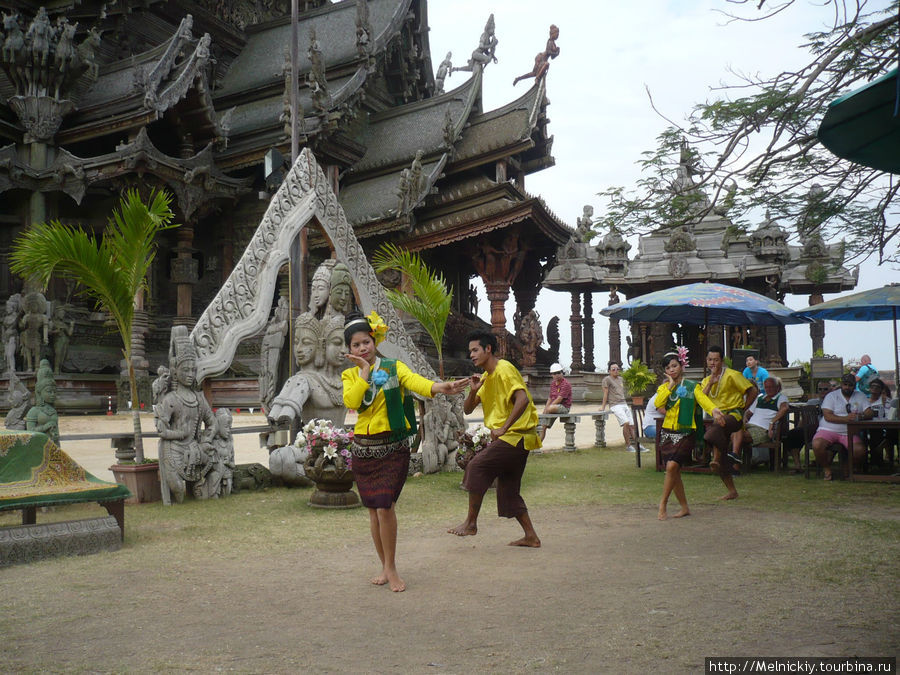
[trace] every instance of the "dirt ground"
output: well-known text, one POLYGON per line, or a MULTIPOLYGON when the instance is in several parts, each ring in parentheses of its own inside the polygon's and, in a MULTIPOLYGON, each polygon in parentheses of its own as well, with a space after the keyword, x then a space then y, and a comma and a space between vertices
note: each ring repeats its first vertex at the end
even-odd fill
MULTIPOLYGON (((398 594, 366 582, 378 569, 363 510, 355 511, 354 528, 321 547, 283 547, 271 555, 242 554, 199 544, 189 557, 173 549, 164 565, 149 568, 142 555, 147 545, 128 545, 119 552, 0 569, 0 672, 196 672, 285 673, 301 672, 382 673, 556 672, 577 673, 700 673, 709 656, 896 656, 900 643, 897 560, 886 560, 878 579, 849 579, 837 568, 823 579, 810 576, 810 558, 830 555, 807 547, 809 528, 829 528, 830 539, 851 537, 854 525, 751 510, 738 503, 694 503, 692 517, 659 523, 653 506, 534 507, 531 513, 544 547, 522 550, 504 545, 521 534, 515 521, 498 520, 492 498, 487 497, 477 537, 454 538, 443 530, 457 522, 418 522, 400 507, 400 569, 409 590, 398 594)), ((459 516, 466 499, 459 493, 459 516)))
POLYGON ((487 508, 477 537, 457 538, 443 532, 443 523, 401 530, 400 562, 408 590, 400 595, 367 583, 366 575, 377 572, 371 543, 363 528, 342 537, 339 545, 266 557, 238 556, 216 550, 186 562, 174 553, 166 569, 143 570, 135 548, 56 563, 39 563, 0 570, 4 590, 1 671, 21 671, 290 673, 295 672, 436 672, 699 673, 707 656, 896 656, 900 639, 896 574, 889 586, 860 579, 800 582, 808 553, 791 546, 794 532, 817 524, 718 505, 696 505, 692 517, 659 523, 651 508, 554 507, 531 511, 544 543, 542 549, 518 549, 504 544, 520 534, 514 521, 500 520, 487 508))

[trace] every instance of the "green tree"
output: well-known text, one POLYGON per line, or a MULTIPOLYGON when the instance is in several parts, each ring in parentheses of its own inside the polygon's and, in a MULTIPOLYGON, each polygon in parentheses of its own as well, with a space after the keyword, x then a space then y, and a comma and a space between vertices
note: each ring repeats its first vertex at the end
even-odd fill
MULTIPOLYGON (((886 73, 898 60, 898 0, 893 0, 874 9, 868 0, 823 0, 821 14, 829 29, 807 34, 802 45, 810 53, 807 64, 771 76, 735 75, 737 82, 716 88, 716 98, 695 106, 683 124, 673 123, 659 136, 657 149, 644 153, 640 163, 645 175, 631 190, 616 186, 599 193, 607 198, 609 207, 597 225, 614 225, 627 234, 688 224, 711 212, 727 213, 740 229, 748 228, 752 212, 767 209, 773 218, 796 225, 801 234, 817 230, 826 239, 839 233, 846 240, 849 257, 858 259, 876 255, 879 263, 900 260, 900 224, 893 218, 900 183, 888 174, 835 157, 817 141, 816 133, 830 101, 886 73), (679 190, 671 181, 674 169, 685 161, 685 153, 696 177, 693 188, 679 190)), ((726 13, 732 21, 760 21, 795 8, 796 0, 728 0, 731 7, 743 14, 726 13)))
POLYGON ((435 344, 439 363, 439 378, 444 378, 443 366, 442 345, 446 324, 451 308, 451 295, 442 274, 433 271, 424 263, 419 255, 391 244, 384 244, 373 254, 372 263, 376 271, 397 270, 411 281, 411 294, 388 289, 386 292, 388 299, 396 309, 406 312, 420 322, 435 344))
POLYGON ((136 297, 146 288, 146 274, 156 254, 158 233, 162 230, 178 226, 172 223, 174 215, 170 208, 171 196, 164 191, 152 193, 145 204, 137 189, 129 189, 123 195, 118 209, 114 210, 101 236, 55 221, 36 225, 22 233, 13 243, 9 268, 19 276, 36 279, 44 288, 53 276, 71 280, 79 284, 79 292, 93 300, 98 307, 113 317, 122 340, 124 357, 127 364, 131 394, 136 458, 138 464, 144 460, 137 384, 132 357, 132 328, 136 297))

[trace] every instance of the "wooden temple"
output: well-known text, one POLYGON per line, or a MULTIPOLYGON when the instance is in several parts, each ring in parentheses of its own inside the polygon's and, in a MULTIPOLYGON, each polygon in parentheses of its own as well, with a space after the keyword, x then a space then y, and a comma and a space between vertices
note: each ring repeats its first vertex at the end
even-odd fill
MULTIPOLYGON (((290 53, 292 31, 290 1, 134 0, 39 3, 23 0, 6 3, 0 66, 0 301, 24 290, 22 280, 10 274, 7 262, 12 241, 29 224, 55 219, 101 230, 125 187, 164 188, 174 194, 178 228, 165 234, 149 278, 150 291, 136 317, 135 360, 140 374, 151 373, 165 361, 171 326, 192 325, 226 278, 253 233, 284 168, 265 161, 270 149, 290 158, 291 100, 290 53)), ((491 69, 472 58, 469 78, 453 90, 443 91, 443 74, 436 79, 429 46, 427 0, 302 0, 298 25, 300 146, 312 149, 366 252, 387 241, 418 252, 453 285, 454 303, 445 348, 452 355, 461 333, 477 322, 471 279, 482 278, 491 308, 491 326, 513 355, 520 347, 506 329, 506 300, 513 295, 518 318, 531 311, 546 274, 573 232, 524 188, 526 175, 553 165, 544 77, 519 98, 495 110, 482 110, 482 89, 491 69)), ((51 308, 62 306, 75 325, 61 377, 111 379, 121 372, 119 342, 99 315, 62 281, 54 281, 45 295, 51 308)), ((228 376, 253 380, 258 368, 259 340, 248 339, 240 348, 228 376)), ((309 232, 310 274, 317 262, 331 255, 323 236, 309 232)), ((77 408, 106 407, 106 398, 88 387, 77 408)), ((475 35, 457 53, 479 45, 475 35)), ((60 408, 66 410, 66 387, 62 385, 60 408)), ((403 283, 387 276, 385 286, 403 283)))
MULTIPOLYGON (((543 286, 571 294, 572 371, 593 372, 593 313, 603 308, 592 308, 592 292, 609 293, 608 305, 619 303, 621 294, 627 299, 680 284, 711 281, 744 288, 782 302, 787 294, 808 295, 808 305, 822 303, 824 293, 836 293, 855 288, 859 270, 844 267, 843 244, 826 244, 817 230, 797 226, 797 243, 789 243, 792 234, 768 216, 757 228, 746 232, 735 226, 723 208, 711 207, 706 195, 693 182, 694 169, 688 165, 688 154, 684 152, 673 190, 692 194, 698 216, 687 225, 660 229, 640 237, 633 256, 630 244, 614 226, 596 244, 584 243, 575 236, 557 252, 557 265, 548 273, 543 286)), ((611 320, 609 331, 609 359, 622 362, 638 358, 652 366, 676 345, 686 345, 692 355, 703 354, 706 345, 721 344, 729 357, 734 349, 750 347, 760 350, 760 361, 767 367, 788 366, 785 328, 771 326, 709 326, 705 337, 701 326, 636 322, 625 328, 628 351, 623 355, 620 322, 611 320)), ((823 348, 824 325, 820 322, 810 324, 811 353, 823 348)), ((691 363, 702 363, 694 356, 691 363)))

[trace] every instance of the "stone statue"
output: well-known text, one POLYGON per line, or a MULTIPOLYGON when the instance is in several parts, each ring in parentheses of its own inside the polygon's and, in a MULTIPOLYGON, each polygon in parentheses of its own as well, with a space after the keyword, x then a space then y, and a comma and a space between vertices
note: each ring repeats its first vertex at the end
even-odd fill
POLYGON ((154 407, 169 390, 171 385, 171 373, 168 367, 164 365, 160 365, 157 371, 158 376, 151 384, 152 403, 154 407))
POLYGON ((6 302, 6 313, 3 320, 2 333, 2 337, 7 370, 9 378, 12 379, 16 370, 16 365, 15 360, 19 345, 19 322, 21 310, 22 297, 19 293, 15 293, 8 298, 6 302))
POLYGON ((96 79, 99 72, 99 65, 96 58, 96 53, 99 49, 101 41, 100 32, 96 27, 92 27, 85 39, 80 43, 76 50, 77 61, 81 67, 85 70, 91 78, 96 79))
POLYGON ((444 60, 440 63, 437 71, 435 75, 435 95, 440 94, 444 92, 444 80, 452 74, 452 64, 451 60, 452 56, 452 52, 448 52, 444 60))
POLYGON ((323 64, 322 53, 318 43, 315 29, 311 28, 309 33, 310 43, 307 51, 307 55, 310 61, 310 70, 307 77, 312 95, 314 106, 318 112, 326 112, 328 95, 327 84, 325 77, 325 69, 323 64))
POLYGON ((61 304, 54 309, 53 316, 50 322, 49 333, 52 338, 53 351, 54 355, 54 374, 60 374, 66 357, 71 337, 74 331, 74 320, 66 321, 66 306, 61 304))
POLYGON ((9 430, 26 430, 26 422, 25 418, 27 411, 32 407, 31 395, 26 386, 13 373, 10 377, 10 385, 8 395, 8 400, 10 409, 5 419, 5 427, 9 430))
POLYGON ((320 321, 307 311, 300 315, 295 322, 295 334, 294 353, 298 372, 286 381, 267 414, 270 424, 277 425, 291 424, 292 429, 299 428, 299 421, 317 418, 326 418, 339 425, 343 424, 345 412, 340 374, 346 364, 344 357, 343 326, 344 318, 342 314, 320 321))
POLYGON ((395 192, 398 198, 397 211, 398 217, 403 217, 410 210, 411 192, 410 169, 403 169, 400 173, 397 188, 395 192))
POLYGON ((29 409, 25 417, 25 426, 28 431, 42 432, 48 435, 55 443, 59 444, 58 414, 54 406, 56 399, 56 384, 48 364, 48 369, 41 371, 38 375, 35 387, 35 405, 29 409))
POLYGON ((281 295, 261 341, 260 356, 259 384, 260 398, 263 405, 268 408, 276 392, 276 386, 278 381, 280 357, 289 326, 289 309, 287 299, 281 295))
POLYGON ((48 343, 48 334, 49 322, 47 316, 47 302, 43 294, 37 291, 32 291, 25 295, 23 301, 23 309, 24 313, 18 324, 21 330, 20 339, 20 347, 23 352, 25 371, 34 371, 40 359, 41 346, 48 343))
POLYGON ((161 486, 164 505, 171 505, 173 497, 177 503, 182 503, 189 485, 193 486, 194 495, 202 499, 210 494, 204 482, 213 465, 213 451, 212 439, 216 431, 216 422, 212 411, 204 396, 194 388, 196 383, 196 351, 188 336, 187 326, 174 326, 170 337, 169 366, 174 380, 154 409, 156 425, 160 435, 159 450, 161 486), (206 426, 201 432, 201 425, 206 426))
POLYGON ((352 279, 348 268, 342 263, 336 263, 333 269, 330 282, 329 300, 324 317, 329 318, 338 315, 344 316, 354 309, 354 299, 352 287, 352 279))
POLYGON ((232 433, 232 417, 227 408, 219 408, 215 414, 216 424, 212 436, 211 443, 213 447, 211 453, 212 457, 211 468, 202 486, 204 493, 203 498, 217 498, 221 496, 227 496, 232 493, 233 473, 235 467, 233 438, 232 433))
POLYGON ((515 78, 513 83, 514 87, 521 80, 535 78, 538 82, 545 77, 549 67, 549 60, 557 57, 560 51, 556 44, 556 40, 559 36, 559 28, 555 25, 551 25, 549 31, 549 37, 544 51, 538 53, 535 57, 532 71, 519 76, 515 78))
POLYGON ((25 41, 29 46, 31 53, 33 66, 46 66, 49 57, 50 49, 50 39, 53 32, 49 17, 44 7, 40 7, 25 35, 25 41))
POLYGON ((285 485, 300 487, 312 486, 312 481, 306 477, 304 464, 309 457, 309 451, 305 445, 299 447, 295 445, 286 445, 272 450, 269 456, 269 469, 273 475, 280 477, 285 485))
POLYGON ((309 298, 310 306, 309 311, 318 319, 323 318, 325 314, 327 303, 329 299, 331 286, 331 278, 332 272, 337 262, 335 259, 327 259, 316 269, 311 281, 309 298))
POLYGON ((3 20, 4 31, 6 35, 2 49, 2 57, 5 62, 12 64, 19 63, 24 51, 24 34, 19 23, 19 14, 13 13, 8 15, 4 13, 3 20))
POLYGON ((430 401, 426 401, 426 411, 422 419, 423 438, 420 447, 420 451, 422 455, 422 470, 426 473, 432 473, 438 470, 449 470, 456 464, 450 461, 450 456, 457 448, 456 430, 459 426, 453 424, 454 412, 450 401, 442 394, 438 394, 430 401))
POLYGON ((494 53, 499 40, 495 37, 495 24, 493 12, 487 21, 483 32, 480 38, 478 47, 473 51, 469 60, 466 66, 452 69, 452 72, 459 71, 464 71, 473 72, 475 68, 476 64, 484 66, 491 62, 495 63, 499 62, 494 53))
POLYGON ((589 242, 593 234, 593 216, 594 210, 592 205, 583 205, 583 215, 577 218, 577 225, 575 231, 574 238, 576 242, 589 242))
POLYGON ((523 352, 522 365, 523 368, 535 367, 537 359, 537 351, 543 341, 543 336, 538 314, 533 308, 523 317, 519 327, 518 337, 522 345, 523 352))

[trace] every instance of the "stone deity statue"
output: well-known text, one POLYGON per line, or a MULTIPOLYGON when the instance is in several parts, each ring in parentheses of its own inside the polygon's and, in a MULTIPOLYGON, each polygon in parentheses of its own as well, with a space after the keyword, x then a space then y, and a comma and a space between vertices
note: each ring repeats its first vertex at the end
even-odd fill
POLYGON ((10 380, 10 386, 8 395, 9 407, 9 411, 5 419, 5 427, 9 430, 26 430, 26 422, 25 417, 28 411, 32 406, 31 394, 22 382, 12 373, 10 380))
POLYGON ((65 305, 58 305, 54 310, 52 318, 50 322, 49 333, 52 338, 53 351, 54 355, 54 374, 60 374, 68 351, 71 337, 74 331, 74 320, 66 321, 66 309, 65 305))
POLYGON ((195 389, 197 352, 190 340, 186 326, 174 326, 170 340, 169 365, 173 380, 168 391, 162 395, 154 410, 157 429, 160 435, 159 452, 162 495, 164 504, 171 505, 173 497, 177 503, 182 503, 189 487, 193 488, 194 495, 199 498, 209 497, 209 491, 205 483, 208 474, 212 468, 214 447, 212 441, 216 431, 216 422, 212 411, 204 396, 195 389))
POLYGON ((232 431, 232 417, 227 408, 219 408, 215 413, 216 425, 212 440, 212 466, 203 484, 204 498, 216 498, 230 495, 232 490, 233 472, 235 467, 234 450, 232 431))
POLYGON ((574 238, 576 242, 584 243, 589 242, 593 234, 593 218, 594 208, 590 205, 583 205, 583 215, 577 218, 577 225, 575 231, 574 238))
POLYGON ((295 323, 295 335, 294 354, 298 372, 286 381, 267 414, 270 423, 274 425, 290 424, 293 430, 299 429, 299 421, 317 418, 326 418, 339 425, 343 424, 345 412, 340 374, 346 364, 344 357, 343 327, 344 315, 335 315, 321 322, 310 313, 300 314, 295 323))
POLYGON ((313 275, 310 287, 309 300, 310 306, 309 311, 318 319, 323 319, 327 308, 327 304, 330 296, 332 271, 337 263, 336 259, 327 259, 318 267, 313 275))
POLYGON ((332 272, 330 284, 329 302, 324 317, 329 318, 338 315, 344 316, 354 309, 354 297, 352 287, 352 278, 349 269, 342 263, 337 263, 332 272))
POLYGON ((493 13, 491 13, 479 40, 479 45, 472 53, 467 65, 462 67, 453 68, 451 72, 460 71, 464 71, 473 72, 477 63, 483 67, 491 62, 498 63, 495 53, 498 41, 495 35, 495 22, 493 13))
POLYGON ((268 408, 276 392, 276 384, 278 380, 280 357, 289 326, 289 309, 286 297, 281 296, 266 329, 261 343, 260 354, 259 387, 261 403, 268 408))
POLYGON ((22 296, 18 293, 10 296, 6 302, 6 312, 3 319, 2 334, 3 345, 7 371, 11 380, 16 370, 16 364, 15 360, 19 344, 19 324, 21 309, 22 296))
POLYGON ((23 302, 24 314, 20 320, 19 325, 21 332, 20 337, 21 347, 24 357, 25 371, 32 371, 36 368, 40 359, 41 346, 48 343, 48 335, 49 323, 47 315, 47 302, 43 294, 37 291, 33 291, 25 295, 23 302))
POLYGON ((51 372, 43 371, 38 375, 35 390, 35 405, 29 409, 25 417, 25 425, 27 430, 45 433, 58 445, 59 441, 58 414, 55 408, 56 394, 56 383, 51 372))
POLYGON ((432 473, 440 469, 449 470, 456 463, 451 461, 451 455, 458 447, 458 441, 456 437, 456 430, 460 426, 455 424, 455 414, 451 402, 442 394, 438 394, 430 401, 426 401, 426 411, 422 418, 423 439, 420 448, 422 454, 423 472, 432 473))

